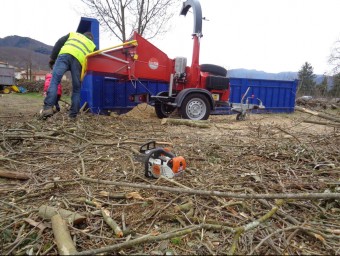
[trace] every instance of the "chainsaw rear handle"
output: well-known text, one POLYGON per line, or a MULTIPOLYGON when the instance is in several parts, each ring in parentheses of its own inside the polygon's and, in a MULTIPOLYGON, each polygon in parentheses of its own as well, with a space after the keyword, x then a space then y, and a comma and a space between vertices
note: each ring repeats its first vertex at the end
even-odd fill
POLYGON ((144 153, 145 155, 145 152, 156 148, 156 141, 152 140, 154 141, 150 141, 146 143, 141 146, 139 151, 140 153, 144 153))
POLYGON ((155 158, 160 158, 162 155, 170 158, 174 158, 175 156, 176 155, 162 148, 154 148, 156 149, 151 149, 146 155, 146 162, 148 162, 150 158, 150 157, 155 158))

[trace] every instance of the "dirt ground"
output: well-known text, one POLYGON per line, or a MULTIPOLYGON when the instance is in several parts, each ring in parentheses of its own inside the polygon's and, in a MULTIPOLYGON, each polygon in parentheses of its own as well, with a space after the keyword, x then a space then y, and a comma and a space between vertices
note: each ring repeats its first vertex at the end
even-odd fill
POLYGON ((23 115, 27 115, 31 116, 39 112, 39 111, 42 107, 43 103, 43 99, 41 96, 41 99, 36 98, 26 97, 25 95, 12 93, 10 94, 0 94, 0 115, 2 116, 11 115, 15 115, 15 116, 23 114, 23 115))
MULTIPOLYGON (((250 114, 246 121, 236 121, 235 115, 211 116, 206 123, 208 129, 191 125, 164 124, 157 118, 152 107, 142 103, 127 114, 104 116, 82 113, 76 122, 69 122, 65 104, 62 111, 46 121, 36 119, 43 100, 26 98, 21 95, 10 94, 0 97, 0 171, 25 174, 26 178, 0 178, 0 229, 1 233, 0 250, 5 254, 60 254, 60 246, 57 242, 57 229, 53 221, 40 210, 44 206, 54 207, 60 214, 61 208, 84 215, 82 222, 68 224, 67 228, 77 252, 87 256, 96 253, 166 255, 283 254, 339 255, 340 205, 340 164, 340 130, 339 123, 301 112, 286 114, 250 114), (163 178, 151 179, 144 176, 144 165, 136 158, 140 145, 152 140, 156 141, 158 147, 167 147, 176 154, 185 158, 187 165, 185 172, 172 179, 163 178), (112 218, 114 225, 109 226, 105 213, 112 218)), ((340 111, 316 110, 336 119, 340 118, 340 111)))

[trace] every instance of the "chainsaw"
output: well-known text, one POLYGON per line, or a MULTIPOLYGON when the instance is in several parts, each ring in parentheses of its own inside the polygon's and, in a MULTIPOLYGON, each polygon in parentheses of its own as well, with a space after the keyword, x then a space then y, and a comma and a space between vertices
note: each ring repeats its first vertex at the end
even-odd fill
POLYGON ((184 171, 186 167, 186 163, 185 159, 181 156, 177 156, 171 152, 166 148, 156 147, 156 141, 151 141, 146 143, 141 146, 139 151, 142 155, 137 160, 144 162, 145 166, 145 176, 149 178, 158 178, 162 175, 168 178, 172 178, 180 174, 184 171))

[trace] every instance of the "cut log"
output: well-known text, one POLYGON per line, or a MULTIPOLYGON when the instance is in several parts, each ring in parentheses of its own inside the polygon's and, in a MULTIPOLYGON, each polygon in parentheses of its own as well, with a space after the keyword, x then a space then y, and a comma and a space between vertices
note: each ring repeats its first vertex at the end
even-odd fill
POLYGON ((338 106, 334 104, 331 104, 331 109, 338 109, 338 106))
POLYGON ((12 179, 25 180, 30 179, 30 176, 24 173, 21 173, 12 171, 2 170, 0 168, 0 177, 12 179))
POLYGON ((295 106, 295 110, 306 113, 316 116, 329 120, 336 122, 340 122, 340 119, 335 117, 330 116, 325 114, 314 111, 304 108, 297 106, 295 106))
POLYGON ((105 222, 109 225, 114 232, 117 237, 123 237, 123 233, 121 229, 118 225, 110 216, 110 212, 107 210, 103 208, 102 207, 101 212, 105 222))
POLYGON ((51 207, 49 206, 43 205, 39 207, 39 211, 38 214, 41 218, 50 220, 54 215, 60 214, 64 220, 65 219, 69 224, 78 224, 86 220, 86 217, 83 216, 77 213, 69 211, 64 209, 51 207))
POLYGON ((204 128, 210 128, 210 124, 209 121, 203 120, 195 120, 181 119, 163 118, 161 121, 161 123, 162 125, 167 124, 181 125, 185 125, 193 127, 204 128))
POLYGON ((59 255, 73 255, 78 252, 77 251, 73 242, 69 231, 65 221, 58 213, 51 218, 53 234, 57 245, 59 255))

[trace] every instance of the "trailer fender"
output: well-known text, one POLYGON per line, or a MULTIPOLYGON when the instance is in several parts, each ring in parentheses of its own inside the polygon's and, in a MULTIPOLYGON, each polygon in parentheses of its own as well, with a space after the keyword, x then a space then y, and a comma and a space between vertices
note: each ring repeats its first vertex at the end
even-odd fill
POLYGON ((209 91, 203 89, 195 88, 186 88, 188 89, 184 89, 178 93, 175 99, 175 101, 174 103, 177 108, 181 107, 183 101, 186 97, 187 96, 192 93, 200 93, 206 96, 210 104, 211 108, 211 110, 214 110, 215 106, 215 104, 212 95, 209 91))
POLYGON ((162 92, 158 92, 155 96, 151 96, 150 98, 153 103, 162 102, 169 102, 173 103, 174 101, 174 97, 170 97, 168 96, 169 92, 167 91, 160 91, 162 92))
POLYGON ((166 96, 170 93, 167 91, 162 91, 160 92, 159 92, 155 95, 158 96, 166 96))

